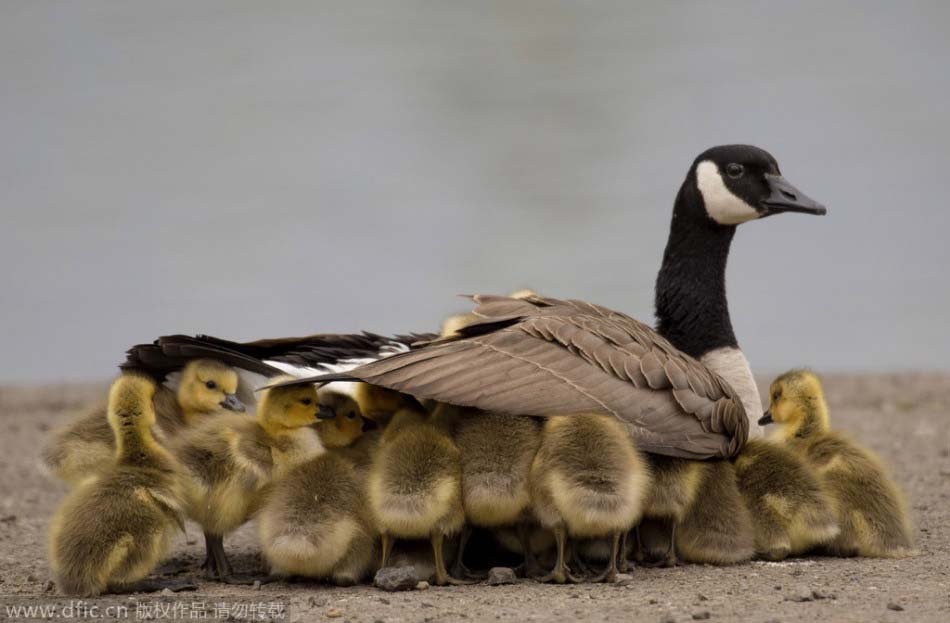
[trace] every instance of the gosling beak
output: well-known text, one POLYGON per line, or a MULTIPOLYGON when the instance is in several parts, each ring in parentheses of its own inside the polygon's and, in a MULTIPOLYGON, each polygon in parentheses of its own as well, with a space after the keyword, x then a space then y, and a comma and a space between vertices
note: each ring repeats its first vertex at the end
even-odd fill
POLYGON ((224 399, 219 403, 222 408, 237 412, 245 412, 247 407, 239 400, 235 394, 231 393, 226 393, 224 399))
POLYGON ((323 404, 320 404, 316 417, 321 420, 327 420, 336 418, 336 413, 333 408, 323 404))
POLYGON ((823 215, 827 213, 827 209, 821 204, 810 198, 795 187, 781 175, 765 174, 766 181, 769 187, 770 195, 761 202, 766 210, 763 216, 786 212, 796 212, 817 215, 823 215))
POLYGON ((770 410, 767 410, 763 415, 758 421, 758 424, 762 426, 774 423, 770 410))

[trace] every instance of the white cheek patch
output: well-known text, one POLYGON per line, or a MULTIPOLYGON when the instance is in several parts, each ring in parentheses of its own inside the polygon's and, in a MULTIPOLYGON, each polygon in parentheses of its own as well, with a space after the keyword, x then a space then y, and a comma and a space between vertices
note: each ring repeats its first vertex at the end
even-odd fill
POLYGON ((716 164, 711 161, 703 161, 696 168, 697 184, 703 198, 707 212, 712 219, 723 225, 736 225, 760 217, 759 213, 750 205, 730 191, 724 182, 716 164))

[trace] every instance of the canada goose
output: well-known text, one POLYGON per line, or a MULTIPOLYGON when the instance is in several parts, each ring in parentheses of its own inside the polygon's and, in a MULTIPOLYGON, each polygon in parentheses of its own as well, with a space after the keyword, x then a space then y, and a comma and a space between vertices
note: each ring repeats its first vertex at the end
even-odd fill
POLYGON ((616 576, 621 537, 639 520, 643 501, 650 479, 648 468, 630 440, 626 429, 616 418, 595 414, 550 417, 544 423, 540 446, 531 465, 530 478, 533 510, 541 526, 554 532, 558 551, 555 568, 540 581, 579 581, 566 566, 566 539, 608 537, 612 539, 611 553, 606 570, 593 581, 613 581, 616 576))
POLYGON ((443 556, 444 539, 458 533, 464 523, 461 490, 460 452, 450 436, 452 410, 437 410, 428 417, 420 407, 406 406, 396 412, 384 430, 370 468, 367 483, 368 501, 382 541, 381 568, 387 565, 394 539, 409 539, 430 538, 435 566, 435 584, 440 585, 465 583, 450 575, 446 569, 443 556))
POLYGON ((59 589, 67 594, 88 597, 108 591, 155 590, 173 586, 142 585, 136 584, 155 567, 166 552, 176 531, 183 529, 181 516, 182 496, 177 469, 172 456, 156 442, 151 431, 156 419, 152 401, 156 385, 147 378, 131 374, 121 376, 111 385, 106 415, 115 437, 115 452, 108 468, 84 481, 71 492, 56 512, 51 522, 49 556, 59 589))
MULTIPOLYGON (((639 448, 644 452, 689 459, 728 458, 739 452, 761 412, 760 399, 747 361, 738 346, 730 319, 725 287, 726 262, 737 224, 783 212, 826 213, 825 208, 799 191, 781 176, 775 159, 763 150, 747 145, 726 145, 709 149, 696 157, 676 197, 669 236, 655 288, 657 332, 624 314, 584 302, 532 296, 521 299, 475 295, 477 320, 448 335, 393 356, 353 368, 349 372, 311 376, 303 381, 366 381, 427 399, 490 411, 535 416, 590 412, 614 415, 626 423, 639 448)), ((671 551, 669 541, 647 549, 671 551)), ((673 535, 668 520, 659 534, 673 535)))
POLYGON ((256 418, 222 414, 183 431, 171 446, 185 469, 186 513, 204 529, 207 549, 206 572, 208 576, 228 582, 235 581, 223 547, 223 537, 243 524, 263 499, 266 486, 282 472, 323 452, 323 448, 316 430, 309 425, 316 422, 320 410, 316 389, 311 385, 267 389, 260 395, 256 418))
POLYGON ((454 571, 456 576, 467 573, 463 558, 470 526, 489 529, 511 526, 518 530, 525 556, 525 569, 530 573, 534 563, 531 548, 526 545, 528 526, 535 523, 531 508, 529 477, 531 466, 541 440, 541 425, 532 418, 466 409, 457 419, 453 438, 461 453, 461 481, 463 505, 467 522, 462 533, 454 571))
POLYGON ((888 474, 878 457, 843 433, 831 430, 828 410, 819 378, 808 370, 792 370, 778 377, 770 386, 770 410, 761 418, 761 424, 778 424, 776 438, 801 455, 804 461, 815 470, 830 496, 841 532, 824 547, 828 552, 840 556, 901 557, 913 555, 914 549, 911 523, 902 493, 888 474))
MULTIPOLYGON (((184 427, 195 423, 205 416, 223 410, 244 411, 244 405, 236 396, 238 377, 235 370, 216 360, 201 359, 188 362, 181 374, 181 380, 175 391, 163 386, 156 388, 153 401, 160 440, 164 441, 173 437, 184 427)), ((82 414, 65 427, 55 433, 43 451, 44 463, 52 474, 72 485, 109 466, 115 454, 115 436, 107 418, 105 405, 99 405, 82 414)))
POLYGON ((337 585, 351 585, 360 581, 370 570, 374 561, 376 531, 364 494, 365 474, 349 456, 350 446, 363 434, 353 418, 355 404, 350 397, 320 393, 321 405, 338 404, 321 413, 318 431, 324 444, 329 451, 293 467, 273 484, 258 517, 258 533, 264 555, 273 574, 280 576, 296 576, 320 579, 330 578, 337 585))
POLYGON ((739 490, 752 515, 755 538, 755 548, 757 556, 770 560, 781 560, 790 555, 800 555, 821 544, 831 541, 839 532, 831 500, 818 478, 799 456, 791 450, 769 440, 753 439, 748 442, 734 462, 739 490))

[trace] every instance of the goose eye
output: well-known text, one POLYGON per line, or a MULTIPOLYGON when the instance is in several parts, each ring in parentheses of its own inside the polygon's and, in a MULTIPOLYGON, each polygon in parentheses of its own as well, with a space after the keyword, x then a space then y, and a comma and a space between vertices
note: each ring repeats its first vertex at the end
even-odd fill
POLYGON ((307 406, 311 405, 312 401, 310 398, 305 398, 301 400, 301 403, 306 406, 307 406))
POLYGON ((346 413, 346 417, 349 419, 354 419, 356 416, 355 412, 351 412, 353 411, 346 413))
POLYGON ((737 179, 741 177, 744 173, 744 169, 743 165, 736 163, 731 163, 727 165, 726 170, 728 176, 733 179, 737 179))
POLYGON ((210 380, 205 383, 205 384, 208 389, 216 389, 217 385, 215 381, 211 380, 210 380))

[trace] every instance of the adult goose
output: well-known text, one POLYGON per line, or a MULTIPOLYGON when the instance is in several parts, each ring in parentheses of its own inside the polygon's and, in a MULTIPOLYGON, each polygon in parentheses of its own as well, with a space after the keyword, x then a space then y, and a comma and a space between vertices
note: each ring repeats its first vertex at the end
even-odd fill
POLYGON ((521 299, 475 295, 474 322, 445 337, 424 343, 405 352, 339 373, 304 378, 297 382, 359 380, 401 391, 417 397, 504 413, 538 416, 596 413, 612 414, 627 424, 639 447, 646 452, 693 459, 734 456, 742 447, 761 408, 749 367, 737 344, 730 320, 725 291, 725 263, 737 224, 782 212, 825 213, 825 208, 799 191, 782 177, 773 156, 753 146, 731 145, 709 149, 695 160, 676 198, 668 243, 657 282, 656 298, 659 332, 626 315, 589 303, 536 296, 521 299))
POLYGON ((126 359, 119 366, 124 371, 134 371, 147 374, 174 389, 181 378, 181 372, 189 362, 199 359, 217 360, 236 369, 239 377, 238 397, 244 404, 253 405, 255 400, 254 392, 266 384, 270 378, 281 375, 302 376, 343 371, 374 360, 409 350, 410 344, 422 340, 434 339, 435 334, 412 334, 389 337, 367 332, 355 334, 317 334, 308 336, 257 340, 249 342, 236 342, 205 335, 190 336, 184 335, 161 336, 151 343, 135 345, 127 351, 126 359))

